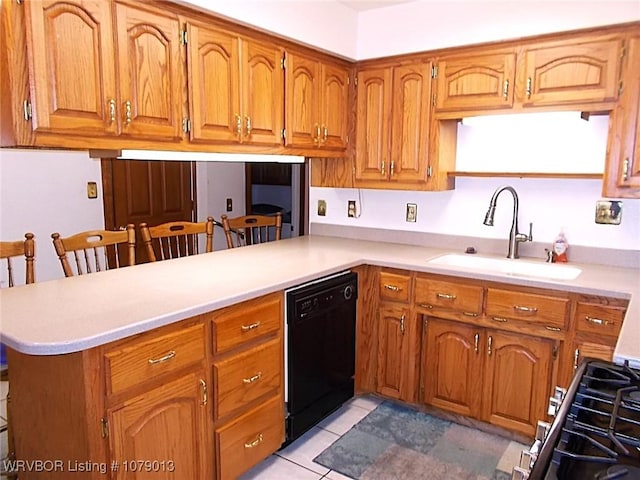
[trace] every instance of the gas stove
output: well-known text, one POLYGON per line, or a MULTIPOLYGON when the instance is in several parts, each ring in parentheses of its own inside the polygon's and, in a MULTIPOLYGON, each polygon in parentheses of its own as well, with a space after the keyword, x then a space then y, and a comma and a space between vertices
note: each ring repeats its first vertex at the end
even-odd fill
POLYGON ((532 480, 640 480, 640 370, 632 368, 627 364, 621 365, 600 361, 589 360, 581 364, 557 412, 556 418, 548 431, 543 428, 533 453, 525 451, 524 463, 533 468, 528 472, 520 467, 518 474, 514 468, 514 477, 532 480))

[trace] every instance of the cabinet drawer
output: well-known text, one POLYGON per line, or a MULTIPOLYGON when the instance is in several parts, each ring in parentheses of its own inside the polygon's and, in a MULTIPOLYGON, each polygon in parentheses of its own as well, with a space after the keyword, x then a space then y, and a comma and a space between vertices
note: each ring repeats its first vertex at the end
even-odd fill
POLYGON ((424 278, 417 278, 416 283, 415 302, 418 306, 426 308, 439 308, 449 310, 455 310, 471 317, 476 317, 480 315, 482 310, 483 290, 481 286, 468 285, 446 281, 435 280, 424 278))
POLYGON ((575 315, 576 329, 581 332, 588 332, 617 337, 621 328, 625 313, 624 307, 617 307, 592 303, 578 302, 575 315))
POLYGON ((410 293, 411 277, 408 275, 398 274, 384 271, 380 273, 379 280, 379 291, 380 299, 403 302, 409 302, 410 293))
POLYGON ((569 302, 567 298, 551 297, 535 294, 488 288, 487 293, 487 300, 486 313, 488 318, 498 323, 513 320, 532 322, 551 329, 559 328, 564 330, 569 302))
POLYGON ((107 393, 117 393, 130 387, 144 382, 159 375, 175 371, 189 364, 201 361, 205 358, 204 325, 199 324, 180 330, 174 330, 165 334, 154 332, 144 334, 105 353, 105 358, 107 373, 107 393))
POLYGON ((284 406, 281 396, 277 396, 257 408, 216 430, 215 434, 219 480, 235 479, 241 474, 267 457, 277 450, 284 440, 284 406))
POLYGON ((282 360, 282 349, 280 339, 278 338, 225 360, 213 362, 216 406, 215 411, 216 418, 222 417, 271 391, 276 394, 281 384, 282 360))
POLYGON ((213 315, 213 348, 215 354, 231 349, 256 338, 279 330, 282 323, 282 294, 277 294, 228 307, 213 315))

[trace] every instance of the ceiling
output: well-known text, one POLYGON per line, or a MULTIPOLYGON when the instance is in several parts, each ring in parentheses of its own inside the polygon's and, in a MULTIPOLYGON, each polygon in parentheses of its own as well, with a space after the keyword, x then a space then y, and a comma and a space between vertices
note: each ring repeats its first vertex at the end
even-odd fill
POLYGON ((363 11, 387 7, 403 3, 407 3, 412 2, 417 0, 338 0, 338 2, 354 10, 359 11, 363 11))

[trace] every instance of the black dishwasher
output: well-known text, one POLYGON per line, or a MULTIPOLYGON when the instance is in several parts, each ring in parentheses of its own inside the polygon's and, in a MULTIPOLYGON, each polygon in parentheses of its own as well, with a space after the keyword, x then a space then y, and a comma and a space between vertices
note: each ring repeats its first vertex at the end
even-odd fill
POLYGON ((287 327, 285 349, 285 397, 287 402, 286 437, 285 445, 290 443, 338 408, 354 394, 356 305, 357 295, 357 273, 345 272, 286 291, 286 309, 287 327))

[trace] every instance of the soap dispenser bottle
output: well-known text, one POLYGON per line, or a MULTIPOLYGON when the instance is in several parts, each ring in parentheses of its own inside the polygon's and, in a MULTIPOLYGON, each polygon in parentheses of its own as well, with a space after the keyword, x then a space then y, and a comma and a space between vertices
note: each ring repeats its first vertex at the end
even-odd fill
POLYGON ((568 260, 567 254, 568 252, 568 243, 566 238, 562 229, 554 241, 553 246, 552 262, 557 263, 566 263, 568 260))

